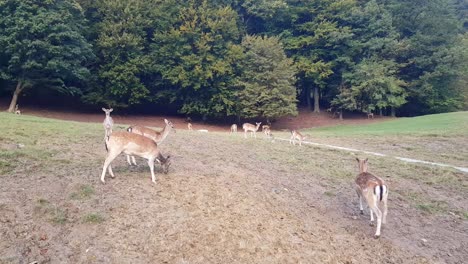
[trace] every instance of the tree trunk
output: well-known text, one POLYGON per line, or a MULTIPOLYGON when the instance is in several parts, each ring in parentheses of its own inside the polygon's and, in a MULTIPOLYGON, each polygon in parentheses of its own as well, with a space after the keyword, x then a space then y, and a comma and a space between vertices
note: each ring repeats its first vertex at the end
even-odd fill
POLYGON ((9 107, 7 111, 11 113, 14 112, 16 104, 17 104, 18 97, 21 92, 22 91, 24 87, 23 84, 24 84, 21 80, 19 81, 18 82, 15 91, 14 91, 12 99, 9 107))
POLYGON ((305 94, 307 105, 307 107, 310 111, 312 108, 312 106, 310 94, 310 88, 306 83, 305 85, 305 94))
POLYGON ((319 113, 320 111, 319 100, 319 88, 315 86, 314 89, 314 112, 315 112, 319 113))
POLYGON ((343 120, 343 114, 342 110, 340 110, 339 115, 339 119, 342 120, 343 120))
POLYGON ((379 108, 379 114, 381 118, 383 115, 382 108, 379 108))
POLYGON ((392 117, 396 117, 395 108, 393 107, 391 107, 391 115, 392 117))

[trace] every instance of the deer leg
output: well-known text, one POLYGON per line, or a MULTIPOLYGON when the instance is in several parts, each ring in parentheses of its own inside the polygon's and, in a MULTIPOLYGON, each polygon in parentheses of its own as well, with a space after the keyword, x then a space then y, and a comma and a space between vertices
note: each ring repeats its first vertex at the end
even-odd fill
POLYGON ((155 159, 153 158, 148 160, 148 164, 150 168, 152 178, 152 182, 156 184, 156 180, 154 172, 154 165, 155 159))
POLYGON ((370 204, 371 211, 372 211, 376 214, 377 222, 377 226, 376 230, 375 237, 376 238, 380 237, 381 226, 382 220, 382 213, 378 207, 377 204, 377 200, 374 200, 374 202, 371 206, 370 204))
POLYGON ((127 161, 127 163, 131 166, 132 166, 131 159, 130 160, 130 155, 126 155, 127 161))
POLYGON ((244 130, 244 138, 247 138, 247 132, 248 131, 244 130))
MULTIPOLYGON (((108 168, 110 168, 109 172, 111 173, 112 170, 110 166, 111 162, 121 153, 113 152, 109 152, 104 163, 103 170, 101 176, 101 182, 104 183, 105 183, 105 175, 108 168)), ((113 173, 112 172, 111 176, 114 177, 113 173)))
POLYGON ((135 158, 135 156, 131 156, 133 164, 133 165, 137 166, 135 158))
POLYGON ((383 205, 384 207, 382 223, 385 224, 386 224, 386 220, 388 209, 387 205, 387 201, 388 191, 384 194, 383 199, 383 205))

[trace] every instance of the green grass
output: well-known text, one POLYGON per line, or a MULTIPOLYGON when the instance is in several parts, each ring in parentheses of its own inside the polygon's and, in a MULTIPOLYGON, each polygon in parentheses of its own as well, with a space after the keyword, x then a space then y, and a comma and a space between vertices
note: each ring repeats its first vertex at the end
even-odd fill
POLYGON ((102 216, 98 213, 89 213, 83 217, 83 223, 87 223, 94 224, 102 223, 105 220, 103 216, 102 216))
POLYGON ((452 113, 438 114, 407 118, 399 118, 395 120, 388 121, 364 125, 342 125, 330 127, 324 127, 307 130, 306 131, 311 133, 315 136, 325 135, 338 136, 367 135, 389 135, 402 134, 421 135, 437 137, 447 135, 468 135, 468 112, 456 112, 452 113))
POLYGON ((93 187, 89 185, 80 185, 77 191, 72 193, 70 196, 71 199, 76 199, 74 200, 82 199, 86 199, 91 197, 95 192, 93 187))

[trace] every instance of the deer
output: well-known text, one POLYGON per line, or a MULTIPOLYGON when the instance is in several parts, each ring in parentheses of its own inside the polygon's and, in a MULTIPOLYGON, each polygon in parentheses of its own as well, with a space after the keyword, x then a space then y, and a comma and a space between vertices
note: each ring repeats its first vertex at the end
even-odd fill
POLYGON ((193 131, 192 125, 193 124, 189 123, 187 125, 189 131, 193 131))
POLYGON ((253 133, 256 139, 256 132, 259 128, 261 124, 261 122, 256 122, 256 126, 249 123, 244 123, 243 125, 244 135, 246 139, 247 137, 247 131, 251 131, 251 138, 253 133))
MULTIPOLYGON (((149 128, 142 126, 134 125, 127 128, 127 131, 133 133, 141 135, 149 138, 153 140, 155 143, 160 144, 163 142, 170 132, 172 130, 176 131, 171 121, 164 119, 165 125, 165 126, 162 131, 159 132, 149 128)), ((135 159, 135 157, 131 156, 132 163, 130 160, 130 155, 127 155, 127 162, 131 165, 137 165, 135 159)))
POLYGON ((299 146, 302 146, 302 141, 306 139, 306 136, 303 136, 300 132, 296 130, 292 130, 291 133, 291 137, 289 143, 295 145, 296 143, 296 138, 299 142, 299 146))
POLYGON ((105 179, 106 171, 108 171, 113 179, 115 176, 112 170, 111 163, 116 157, 122 153, 133 156, 135 155, 147 159, 151 172, 152 182, 156 184, 156 180, 154 172, 154 162, 158 161, 161 165, 164 173, 167 174, 171 163, 170 156, 164 157, 159 150, 156 142, 151 139, 141 135, 124 131, 117 131, 106 137, 105 146, 107 151, 107 155, 103 167, 101 178, 101 182, 105 184, 105 179))
POLYGON ((327 112, 332 113, 333 109, 333 107, 329 107, 331 108, 327 108, 326 111, 327 112))
POLYGON ((17 103, 15 107, 14 113, 18 115, 21 115, 21 111, 19 110, 19 106, 17 103))
POLYGON ((232 124, 230 128, 230 134, 235 133, 237 133, 237 124, 232 124))
POLYGON ((388 187, 382 179, 372 174, 367 172, 368 168, 368 159, 362 160, 356 157, 358 164, 359 169, 359 173, 355 181, 356 187, 356 192, 359 199, 359 203, 360 213, 363 214, 363 210, 362 197, 364 197, 370 210, 371 222, 371 226, 375 225, 374 224, 374 219, 373 214, 375 213, 377 220, 377 225, 376 232, 374 236, 375 238, 379 238, 381 234, 381 223, 386 224, 387 210, 388 187), (383 202, 383 214, 378 206, 379 202, 383 202))
POLYGON ((371 118, 373 119, 374 118, 374 114, 371 112, 367 112, 367 117, 368 119, 371 118))
POLYGON ((103 122, 103 124, 105 131, 105 138, 107 138, 111 135, 114 122, 110 114, 113 110, 113 108, 108 109, 104 108, 101 109, 105 112, 105 114, 106 116, 103 122))
POLYGON ((270 130, 270 126, 268 125, 263 125, 262 128, 262 130, 265 134, 266 135, 268 136, 268 133, 272 132, 270 130))

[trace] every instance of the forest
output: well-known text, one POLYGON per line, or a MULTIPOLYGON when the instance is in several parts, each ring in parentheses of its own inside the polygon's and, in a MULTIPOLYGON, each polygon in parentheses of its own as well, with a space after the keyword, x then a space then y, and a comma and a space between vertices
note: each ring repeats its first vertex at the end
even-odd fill
POLYGON ((126 111, 163 111, 167 113, 190 115, 201 118, 264 118, 272 120, 279 117, 297 114, 298 107, 306 107, 315 113, 330 108, 337 112, 360 112, 396 116, 411 116, 468 109, 468 2, 461 0, 180 0, 0 0, 0 97, 7 98, 10 112, 22 100, 42 100, 52 104, 71 101, 90 107, 108 106, 126 111))

